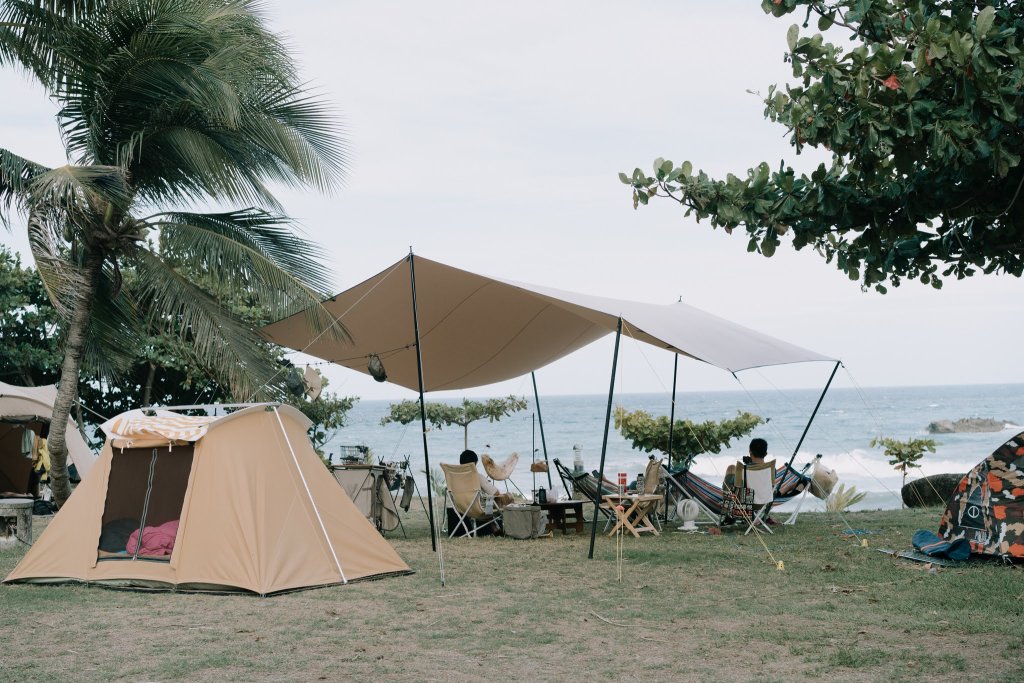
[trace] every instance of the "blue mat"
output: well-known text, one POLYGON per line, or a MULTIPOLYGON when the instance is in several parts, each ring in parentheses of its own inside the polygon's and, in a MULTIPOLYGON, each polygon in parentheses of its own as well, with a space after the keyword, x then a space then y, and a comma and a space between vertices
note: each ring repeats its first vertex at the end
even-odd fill
POLYGON ((915 532, 912 538, 912 545, 927 556, 960 561, 968 559, 971 553, 970 543, 965 539, 957 539, 949 542, 930 531, 921 529, 915 532))

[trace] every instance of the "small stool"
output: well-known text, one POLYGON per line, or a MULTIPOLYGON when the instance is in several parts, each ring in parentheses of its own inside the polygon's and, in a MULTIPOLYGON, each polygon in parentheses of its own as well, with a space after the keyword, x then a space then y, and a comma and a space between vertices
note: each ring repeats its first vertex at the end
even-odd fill
POLYGON ((16 517, 16 537, 28 545, 32 545, 32 520, 34 501, 30 499, 12 498, 1 498, 0 503, 0 518, 11 517, 16 517))

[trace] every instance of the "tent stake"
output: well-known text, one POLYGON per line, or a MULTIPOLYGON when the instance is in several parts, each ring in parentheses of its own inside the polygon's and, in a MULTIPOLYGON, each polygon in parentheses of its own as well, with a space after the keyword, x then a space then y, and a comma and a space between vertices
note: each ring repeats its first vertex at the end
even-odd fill
MULTIPOLYGON (((841 361, 837 361, 811 415, 807 424, 798 442, 790 459, 787 464, 787 468, 791 467, 800 448, 805 438, 825 396, 841 364, 841 361)), ((781 485, 782 479, 781 477, 777 486, 781 485)), ((781 471, 785 472, 785 469, 781 471)))
POLYGON ((597 499, 595 500, 588 559, 593 559, 601 496, 604 478, 604 471, 611 417, 611 413, 618 356, 622 327, 622 320, 620 316, 617 326, 614 349, 608 401, 607 405, 605 425, 597 486, 597 499))
POLYGON ((535 402, 537 418, 539 423, 542 447, 547 468, 548 490, 550 491, 553 485, 552 482, 549 463, 543 424, 543 420, 540 406, 539 397, 535 376, 535 372, 531 372, 531 376, 535 397, 535 402))
POLYGON ((426 474, 429 517, 429 522, 431 533, 432 550, 437 553, 437 544, 435 527, 434 510, 432 500, 432 491, 431 470, 429 462, 425 408, 422 358, 418 320, 418 312, 414 260, 414 256, 411 249, 408 258, 410 273, 413 318, 418 376, 419 399, 424 458, 426 474))

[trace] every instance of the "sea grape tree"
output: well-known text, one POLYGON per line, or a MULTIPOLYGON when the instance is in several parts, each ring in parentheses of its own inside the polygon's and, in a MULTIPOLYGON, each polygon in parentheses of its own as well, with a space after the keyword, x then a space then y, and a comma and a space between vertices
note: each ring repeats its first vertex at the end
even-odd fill
POLYGON ((691 215, 727 232, 744 231, 747 250, 770 258, 785 240, 798 250, 811 248, 853 280, 881 292, 911 277, 939 289, 944 277, 964 278, 979 273, 1005 273, 1019 277, 1024 271, 1024 75, 1024 3, 1019 0, 761 0, 761 8, 776 17, 795 16, 802 22, 790 26, 785 54, 795 81, 766 89, 764 116, 785 128, 797 155, 810 146, 831 156, 807 175, 784 163, 763 162, 741 174, 715 179, 688 161, 655 160, 652 173, 639 168, 619 178, 631 188, 635 208, 659 196, 678 202, 691 215), (845 46, 833 41, 848 36, 845 46))
POLYGON ((688 419, 676 420, 672 427, 671 449, 669 445, 670 419, 666 416, 652 416, 643 410, 629 411, 620 406, 615 409, 614 418, 615 426, 634 448, 647 452, 658 451, 669 456, 669 466, 688 468, 696 456, 703 453, 719 453, 735 439, 747 435, 758 425, 764 422, 763 418, 748 412, 741 412, 734 418, 717 421, 712 420, 696 423, 688 419))

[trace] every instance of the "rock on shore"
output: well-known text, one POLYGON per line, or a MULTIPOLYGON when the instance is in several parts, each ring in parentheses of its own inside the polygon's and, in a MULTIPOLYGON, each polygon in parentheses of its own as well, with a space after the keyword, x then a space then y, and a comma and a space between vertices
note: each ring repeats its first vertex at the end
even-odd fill
POLYGON ((953 491, 965 474, 954 474, 950 473, 933 475, 908 482, 901 490, 901 495, 903 502, 908 508, 944 505, 948 500, 953 491))
POLYGON ((965 418, 954 421, 946 420, 941 420, 930 423, 927 429, 929 433, 934 434, 999 432, 1012 422, 1005 420, 997 420, 989 418, 976 418, 965 418))

